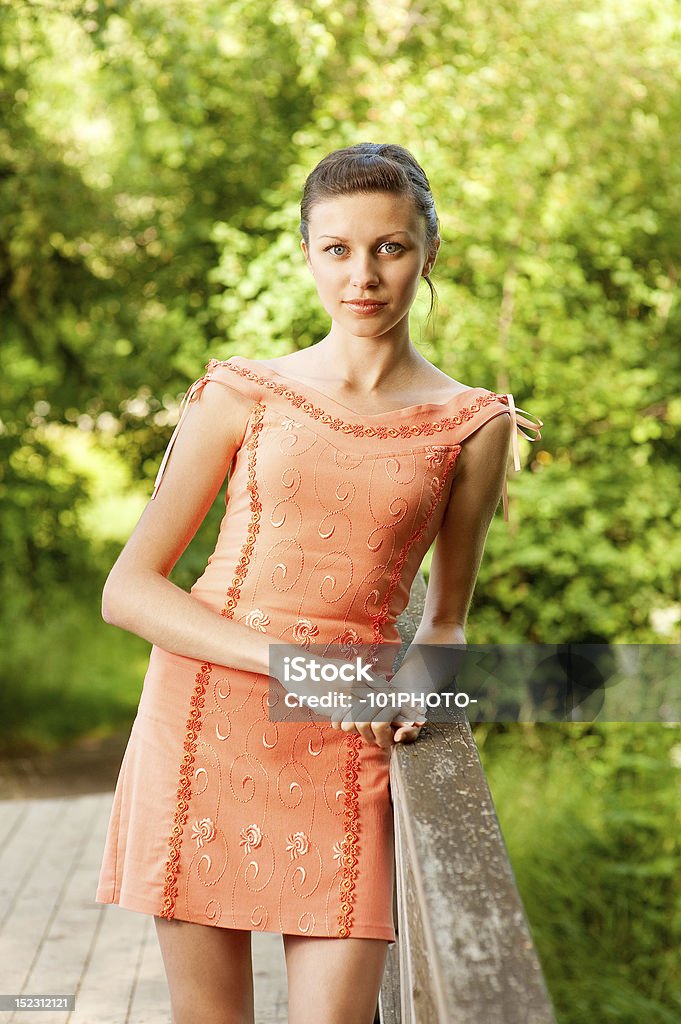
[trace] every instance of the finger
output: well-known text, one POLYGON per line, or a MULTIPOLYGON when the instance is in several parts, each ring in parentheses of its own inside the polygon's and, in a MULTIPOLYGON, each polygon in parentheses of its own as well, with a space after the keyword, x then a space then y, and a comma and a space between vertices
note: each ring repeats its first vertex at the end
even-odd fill
POLYGON ((417 725, 421 726, 426 724, 426 719, 418 716, 414 718, 413 713, 410 717, 406 712, 401 712, 394 716, 392 720, 394 724, 403 725, 417 725))
POLYGON ((400 726, 395 733, 394 738, 395 743, 413 742, 417 739, 421 732, 421 728, 417 726, 400 726))
POLYGON ((371 741, 376 743, 380 747, 384 749, 390 748, 394 742, 394 733, 390 723, 373 721, 371 724, 371 741))
POLYGON ((331 720, 332 727, 337 730, 340 729, 341 723, 345 717, 346 713, 345 709, 341 708, 334 708, 330 716, 331 720))
POLYGON ((388 739, 385 735, 376 731, 373 723, 356 723, 358 731, 364 740, 369 744, 383 746, 391 745, 392 741, 392 736, 388 739))

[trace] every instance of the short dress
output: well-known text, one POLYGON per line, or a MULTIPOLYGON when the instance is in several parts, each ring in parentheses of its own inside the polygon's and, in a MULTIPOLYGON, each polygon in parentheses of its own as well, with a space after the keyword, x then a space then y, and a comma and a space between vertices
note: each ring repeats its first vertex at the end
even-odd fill
MULTIPOLYGON (((393 811, 389 775, 391 753, 310 713, 308 721, 296 710, 296 721, 272 721, 268 701, 271 676, 172 654, 153 644, 138 708, 117 779, 95 900, 163 917, 222 927, 324 937, 369 937, 395 942, 393 811)), ((462 390, 445 402, 416 405, 388 413, 360 414, 256 361, 235 355, 225 360, 211 358, 184 396, 180 418, 159 468, 153 498, 187 410, 206 386, 225 387, 248 397, 253 403, 243 440, 231 464, 217 544, 190 594, 221 615, 300 647, 335 644, 350 652, 358 645, 400 644, 396 620, 408 602, 411 584, 442 522, 462 445, 482 424, 503 413, 511 414, 514 467, 520 469, 516 433, 537 441, 542 422, 515 408, 513 397, 479 387, 462 390)))

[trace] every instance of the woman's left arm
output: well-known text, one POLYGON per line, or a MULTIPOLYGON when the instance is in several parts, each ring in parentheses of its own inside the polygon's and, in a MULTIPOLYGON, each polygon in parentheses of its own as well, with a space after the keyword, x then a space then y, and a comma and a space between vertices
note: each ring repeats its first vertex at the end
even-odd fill
MULTIPOLYGON (((423 664, 426 659, 428 679, 423 679, 419 686, 424 692, 442 690, 452 679, 456 670, 456 659, 448 652, 418 652, 419 645, 465 645, 465 627, 491 521, 499 504, 507 468, 510 436, 513 428, 510 416, 500 415, 488 421, 466 439, 458 458, 446 511, 435 542, 422 618, 400 667, 390 681, 397 688, 413 686, 411 681, 423 675, 423 664)), ((417 727, 401 726, 394 739, 407 739, 419 732, 417 727)))

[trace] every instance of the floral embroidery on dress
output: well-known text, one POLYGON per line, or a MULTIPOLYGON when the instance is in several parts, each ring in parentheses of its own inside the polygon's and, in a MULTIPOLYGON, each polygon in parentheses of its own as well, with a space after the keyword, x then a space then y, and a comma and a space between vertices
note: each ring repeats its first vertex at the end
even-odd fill
POLYGON ((257 629, 263 632, 266 631, 265 627, 270 624, 270 617, 261 608, 255 608, 244 617, 245 624, 251 628, 257 629))
POLYGON ((333 846, 333 859, 338 861, 340 866, 342 862, 344 855, 344 851, 343 846, 341 842, 336 842, 333 846))
POLYGON ((426 458, 431 468, 441 465, 444 461, 448 450, 445 446, 428 446, 426 449, 426 458))
POLYGON ((208 817, 195 822, 192 827, 192 838, 196 838, 197 847, 201 847, 206 843, 214 839, 215 835, 215 827, 211 819, 208 817))
POLYGON ((294 427, 299 428, 303 426, 303 424, 289 417, 287 417, 282 420, 282 424, 286 430, 292 430, 294 427))
POLYGON ((349 628, 343 632, 339 639, 339 644, 344 656, 356 655, 357 651, 357 646, 362 642, 360 637, 356 630, 349 628))
POLYGON ((250 853, 262 843, 262 833, 257 824, 252 824, 242 829, 240 836, 240 845, 244 846, 245 853, 250 853))
POLYGON ((297 620, 293 628, 293 632, 294 640, 309 649, 311 639, 319 635, 319 629, 317 625, 313 624, 311 620, 306 618, 302 618, 297 620))
POLYGON ((291 860, 295 859, 299 856, 306 853, 309 847, 309 842, 308 838, 304 832, 300 831, 289 835, 287 845, 287 849, 291 854, 291 860))

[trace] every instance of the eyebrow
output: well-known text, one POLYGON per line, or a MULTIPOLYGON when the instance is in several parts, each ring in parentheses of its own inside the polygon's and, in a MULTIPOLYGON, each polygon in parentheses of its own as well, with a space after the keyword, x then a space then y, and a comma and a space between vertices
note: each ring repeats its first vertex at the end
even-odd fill
MULTIPOLYGON (((410 232, 402 229, 397 229, 395 230, 390 230, 377 237, 375 241, 394 235, 401 234, 411 237, 410 232)), ((321 239, 328 238, 337 239, 344 242, 348 240, 339 235, 333 235, 325 234, 317 237, 321 239)))

